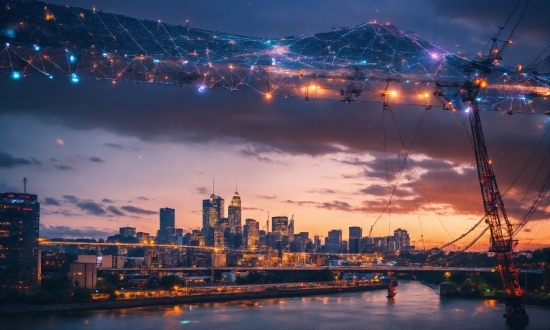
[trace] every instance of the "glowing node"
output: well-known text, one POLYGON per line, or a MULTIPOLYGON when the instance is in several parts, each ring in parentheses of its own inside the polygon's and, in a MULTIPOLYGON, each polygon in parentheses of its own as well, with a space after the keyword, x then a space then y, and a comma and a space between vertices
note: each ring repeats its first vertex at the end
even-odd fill
POLYGON ((18 71, 13 71, 12 74, 12 78, 14 79, 18 79, 22 76, 21 75, 18 71))
POLYGON ((160 60, 156 59, 154 59, 153 62, 156 63, 160 63, 160 60))
POLYGON ((40 51, 40 46, 36 45, 34 45, 34 50, 36 51, 40 51))
POLYGON ((396 96, 397 94, 398 93, 394 90, 390 91, 389 90, 389 94, 392 96, 396 96))
POLYGON ((6 44, 5 42, 6 47, 9 47, 10 45, 11 44, 7 42, 6 44))
POLYGON ((271 99, 272 98, 272 94, 270 93, 266 93, 265 95, 266 99, 271 99))
POLYGON ((201 85, 198 89, 199 92, 201 92, 205 91, 206 87, 207 86, 201 85))
POLYGON ((105 51, 102 55, 103 57, 107 57, 108 55, 105 51))
POLYGON ((74 63, 76 61, 76 57, 74 55, 70 55, 69 57, 69 61, 72 63, 74 63))
POLYGON ((469 108, 471 107, 467 107, 466 109, 465 107, 465 112, 468 113, 469 113, 471 109, 469 108))
POLYGON ((78 83, 79 81, 79 79, 77 75, 75 74, 77 73, 72 73, 71 76, 71 81, 74 83, 78 83))

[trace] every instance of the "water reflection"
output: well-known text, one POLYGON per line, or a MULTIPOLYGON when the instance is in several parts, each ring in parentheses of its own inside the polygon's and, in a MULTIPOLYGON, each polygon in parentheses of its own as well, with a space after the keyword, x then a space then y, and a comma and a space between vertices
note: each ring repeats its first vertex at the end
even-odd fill
MULTIPOLYGON (((473 300, 441 298, 437 295, 437 288, 431 288, 416 282, 402 282, 398 288, 398 296, 394 299, 386 299, 387 290, 338 294, 334 295, 282 299, 248 300, 223 303, 208 303, 92 311, 55 313, 47 315, 17 315, 0 318, 0 329, 5 330, 30 329, 59 330, 88 329, 110 330, 129 329, 133 330, 166 329, 233 329, 246 330, 319 329, 323 330, 344 329, 458 329, 462 330, 477 329, 509 329, 502 317, 504 309, 503 304, 495 300, 473 300)), ((526 306, 532 322, 527 329, 549 329, 550 307, 526 306)))

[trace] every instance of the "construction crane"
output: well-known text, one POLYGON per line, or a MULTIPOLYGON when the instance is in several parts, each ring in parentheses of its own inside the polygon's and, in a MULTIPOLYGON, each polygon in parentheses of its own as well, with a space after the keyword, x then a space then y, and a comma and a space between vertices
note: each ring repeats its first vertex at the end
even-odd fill
MULTIPOLYGON (((518 278, 518 271, 514 266, 512 253, 514 246, 518 242, 513 240, 514 231, 506 212, 500 191, 499 191, 491 160, 488 154, 481 123, 479 111, 478 95, 481 90, 487 87, 486 75, 490 73, 495 62, 502 59, 502 54, 508 45, 512 43, 511 38, 517 24, 507 40, 499 40, 498 37, 505 27, 500 27, 496 35, 492 38, 493 44, 487 56, 476 64, 475 68, 476 74, 474 79, 469 79, 461 85, 459 94, 461 102, 468 104, 469 119, 471 128, 478 175, 485 214, 485 221, 488 225, 491 235, 489 252, 495 253, 497 261, 497 268, 500 275, 505 297, 505 312, 503 316, 507 322, 514 324, 528 324, 529 318, 525 310, 523 299, 524 292, 520 285, 518 278)), ((438 84, 436 92, 439 94, 442 84, 438 84)))

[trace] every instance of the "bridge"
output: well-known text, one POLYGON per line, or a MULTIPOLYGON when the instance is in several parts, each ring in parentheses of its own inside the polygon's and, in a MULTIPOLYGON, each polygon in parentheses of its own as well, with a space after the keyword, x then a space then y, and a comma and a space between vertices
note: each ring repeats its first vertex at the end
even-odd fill
MULTIPOLYGON (((342 272, 452 272, 472 272, 489 273, 498 271, 494 268, 484 267, 439 267, 425 266, 421 267, 378 265, 363 265, 359 266, 302 266, 294 267, 290 266, 284 267, 233 267, 229 266, 225 267, 180 267, 158 268, 98 268, 99 271, 116 272, 131 272, 152 271, 166 273, 193 272, 207 271, 240 272, 256 272, 279 271, 314 271, 327 270, 342 272)), ((519 269, 520 273, 527 274, 542 274, 544 269, 519 269)))

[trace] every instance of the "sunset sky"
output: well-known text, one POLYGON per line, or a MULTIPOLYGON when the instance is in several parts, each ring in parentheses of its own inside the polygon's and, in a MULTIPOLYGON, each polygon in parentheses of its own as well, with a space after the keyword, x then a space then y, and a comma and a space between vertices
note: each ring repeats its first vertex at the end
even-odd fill
MULTIPOLYGON (((222 196, 228 206, 237 183, 243 206, 243 218, 255 218, 263 229, 267 216, 294 215, 296 231, 325 236, 330 229, 342 229, 346 240, 349 226, 362 226, 365 237, 374 223, 373 236, 387 235, 399 227, 408 230, 417 248, 438 246, 461 235, 484 215, 470 137, 468 115, 401 105, 392 106, 393 114, 383 112, 380 104, 290 99, 266 100, 257 95, 214 90, 199 95, 194 89, 145 84, 119 83, 115 85, 86 79, 75 85, 67 81, 47 81, 32 76, 14 82, 7 74, 0 75, 0 191, 23 191, 22 177, 28 177, 28 192, 37 193, 41 202, 41 237, 104 237, 117 233, 119 227, 128 225, 155 235, 159 225, 158 208, 176 208, 176 225, 188 231, 201 226, 201 202, 211 194, 213 178, 216 194, 222 196), (412 162, 400 176, 399 168, 416 132, 410 155, 412 162), (383 212, 396 181, 397 187, 390 207, 383 212)), ((475 52, 480 51, 511 10, 516 1, 441 1, 397 1, 200 1, 150 0, 118 1, 57 0, 52 3, 95 8, 110 12, 182 25, 189 18, 193 27, 264 37, 308 34, 375 20, 417 32, 430 40, 434 37, 443 44, 475 52)), ((493 112, 481 114, 487 145, 510 219, 519 219, 531 203, 550 168, 550 147, 549 117, 541 115, 509 115, 493 112)), ((547 46, 550 36, 550 3, 545 0, 533 0, 504 61, 513 65, 532 62, 547 46)), ((521 249, 550 245, 550 202, 547 198, 518 237, 521 249)), ((488 234, 475 249, 486 249, 488 234)), ((549 101, 535 104, 548 109, 549 101)))

